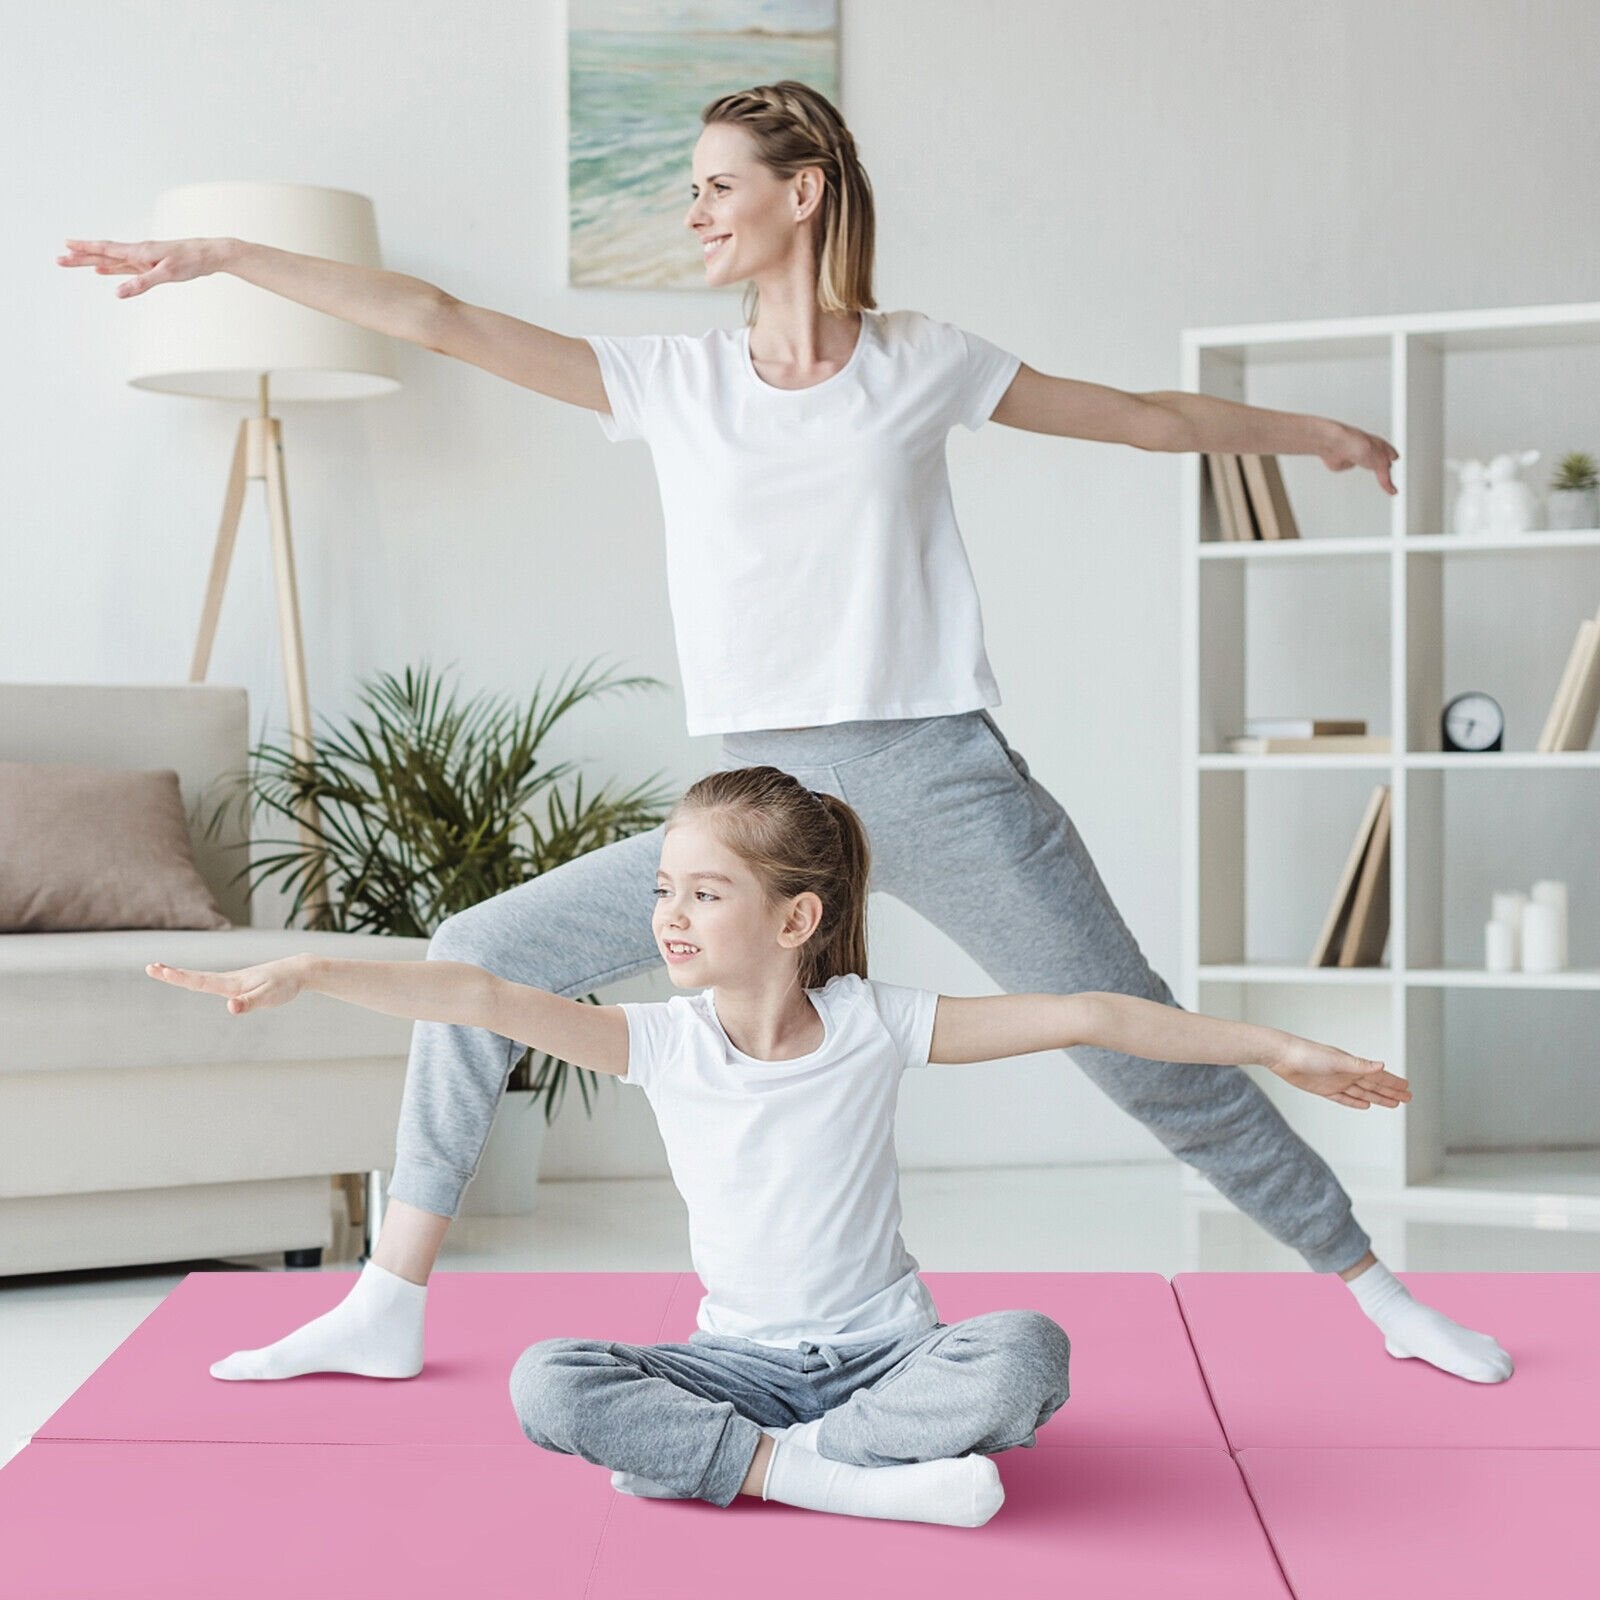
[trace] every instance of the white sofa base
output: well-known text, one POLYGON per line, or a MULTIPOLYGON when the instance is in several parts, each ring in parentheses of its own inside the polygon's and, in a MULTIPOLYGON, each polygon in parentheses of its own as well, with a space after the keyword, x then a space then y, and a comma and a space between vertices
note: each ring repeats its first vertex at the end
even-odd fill
POLYGON ((0 1073, 0 1275, 325 1247, 331 1243, 334 1196, 330 1174, 380 1172, 392 1166, 406 1063, 394 1055, 326 1060, 0 1073))
POLYGON ((0 1274, 37 1273, 270 1253, 287 1248, 326 1248, 332 1241, 333 1191, 327 1174, 317 1176, 193 1186, 12 1198, 0 1202, 0 1274))

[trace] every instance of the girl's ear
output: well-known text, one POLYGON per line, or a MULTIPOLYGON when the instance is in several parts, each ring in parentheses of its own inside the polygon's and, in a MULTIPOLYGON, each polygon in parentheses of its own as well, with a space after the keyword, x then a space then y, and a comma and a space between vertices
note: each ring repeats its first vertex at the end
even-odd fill
POLYGON ((806 891, 795 897, 785 918, 780 935, 780 942, 789 947, 799 947, 815 932, 822 915, 822 902, 814 892, 806 891))

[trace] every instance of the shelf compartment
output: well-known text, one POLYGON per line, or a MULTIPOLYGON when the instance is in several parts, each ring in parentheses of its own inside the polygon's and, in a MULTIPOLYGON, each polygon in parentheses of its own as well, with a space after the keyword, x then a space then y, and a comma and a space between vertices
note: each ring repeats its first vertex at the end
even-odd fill
POLYGON ((1586 990, 1516 989, 1505 987, 1416 987, 1406 992, 1406 1074, 1414 1092, 1408 1182, 1436 1182, 1457 1155, 1499 1156, 1504 1163, 1560 1157, 1566 1167, 1589 1167, 1600 1175, 1600 1095, 1594 1094, 1595 1036, 1600 1024, 1600 990, 1591 985, 1586 990))
POLYGON ((1446 701, 1465 690, 1481 690, 1493 696, 1504 712, 1506 750, 1489 759, 1519 756, 1542 759, 1536 747, 1581 621, 1600 615, 1600 539, 1548 549, 1538 561, 1525 561, 1523 551, 1508 543, 1469 562, 1452 560, 1440 552, 1406 555, 1403 578, 1407 616, 1407 742, 1410 754, 1460 756, 1441 751, 1440 715, 1446 701))
MULTIPOLYGON (((1199 777, 1200 832, 1199 967, 1299 973, 1302 983, 1385 983, 1384 968, 1311 968, 1308 964, 1373 787, 1387 780, 1382 771, 1303 769, 1293 772, 1202 771, 1199 777), (1328 978, 1333 972, 1372 974, 1377 976, 1328 978)), ((1390 949, 1395 948, 1392 880, 1390 949)))
MULTIPOLYGON (((1244 733, 1247 716, 1362 718, 1371 734, 1392 736, 1391 657, 1391 562, 1370 560, 1347 563, 1205 561, 1197 564, 1201 626, 1198 633, 1197 754, 1206 757, 1228 756, 1226 740, 1244 733)), ((1364 760, 1386 766, 1388 752, 1363 753, 1364 760)), ((1271 761, 1303 758, 1254 757, 1271 761)))
MULTIPOLYGON (((1483 973, 1483 924, 1490 918, 1494 892, 1529 889, 1540 878, 1568 883, 1569 913, 1568 973, 1548 975, 1559 980, 1600 967, 1600 795, 1593 766, 1546 772, 1523 765, 1488 781, 1484 765, 1406 772, 1404 785, 1405 943, 1408 982, 1422 973, 1462 975, 1451 987, 1494 987, 1483 973)), ((1502 988, 1593 988, 1589 981, 1538 981, 1544 975, 1504 974, 1519 981, 1502 988)))

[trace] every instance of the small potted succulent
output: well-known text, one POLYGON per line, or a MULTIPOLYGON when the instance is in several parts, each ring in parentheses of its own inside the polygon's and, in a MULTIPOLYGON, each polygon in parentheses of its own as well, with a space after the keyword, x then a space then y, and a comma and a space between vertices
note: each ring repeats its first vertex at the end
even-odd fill
POLYGON ((1560 460, 1553 475, 1548 495, 1548 527, 1553 530, 1592 529, 1600 525, 1600 474, 1594 457, 1586 451, 1572 451, 1560 460))

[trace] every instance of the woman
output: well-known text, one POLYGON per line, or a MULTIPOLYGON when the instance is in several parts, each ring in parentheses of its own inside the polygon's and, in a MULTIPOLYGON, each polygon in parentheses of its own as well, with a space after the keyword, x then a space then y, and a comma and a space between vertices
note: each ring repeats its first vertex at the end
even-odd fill
MULTIPOLYGON (((871 291, 874 217, 870 184, 837 109, 807 85, 786 81, 718 98, 702 111, 686 225, 701 243, 708 286, 746 282, 747 326, 698 337, 570 338, 458 300, 424 281, 224 238, 127 244, 71 240, 59 264, 130 276, 122 297, 220 270, 349 321, 464 360, 596 414, 610 439, 647 438, 654 455, 666 519, 669 588, 691 733, 722 733, 724 767, 769 764, 850 802, 866 821, 876 859, 873 883, 943 927, 1009 992, 1113 991, 1174 1005, 1112 903, 1074 826, 985 710, 999 699, 984 651, 976 596, 951 504, 942 442, 956 420, 1167 450, 1315 453, 1334 471, 1363 466, 1392 494, 1390 444, 1329 419, 1268 411, 1187 393, 1139 395, 1041 374, 980 338, 915 312, 878 313, 871 291)), ((1499 1344, 1416 1302, 1376 1258, 1339 1182, 1244 1073, 1151 1065, 1114 1051, 1081 1049, 1073 1057, 1105 1093, 1315 1271, 1339 1271, 1394 1352, 1476 1381, 1502 1381, 1513 1368, 1499 1344)), ((272 1346, 216 1363, 215 1376, 285 1377, 339 1367, 355 1344, 420 1339, 420 1292, 479 1158, 518 1048, 486 1030, 424 1023, 414 1033, 387 1209, 373 1258, 391 1276, 376 1300, 365 1275, 341 1306, 272 1346)), ((643 971, 657 956, 639 909, 651 898, 662 835, 658 829, 611 845, 445 921, 429 951, 570 997, 643 971)))

